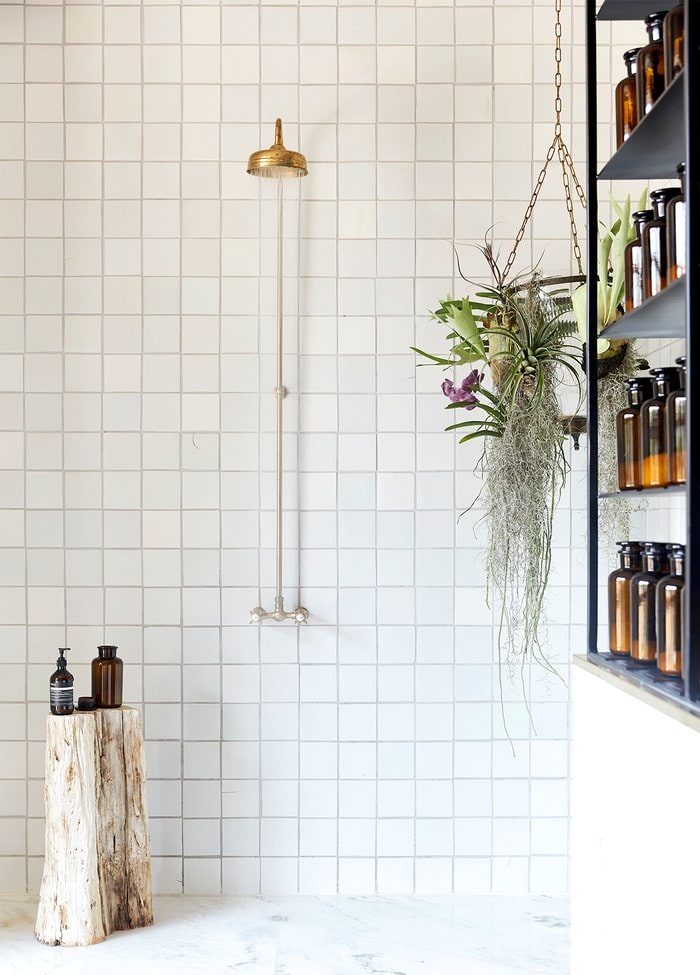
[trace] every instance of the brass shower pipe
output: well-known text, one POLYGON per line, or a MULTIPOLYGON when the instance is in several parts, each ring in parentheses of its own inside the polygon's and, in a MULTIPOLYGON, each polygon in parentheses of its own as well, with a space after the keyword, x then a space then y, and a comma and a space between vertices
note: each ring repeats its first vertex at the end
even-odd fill
POLYGON ((276 574, 274 609, 269 611, 260 606, 251 609, 250 622, 261 623, 265 620, 283 621, 292 620, 297 623, 307 623, 309 610, 299 604, 293 611, 285 611, 282 589, 283 561, 282 533, 283 529, 283 401, 287 393, 283 378, 283 181, 289 178, 300 178, 308 174, 306 158, 300 153, 284 148, 282 137, 282 121, 278 117, 275 124, 275 141, 271 147, 257 151, 250 156, 247 168, 248 175, 277 179, 277 335, 276 358, 276 383, 273 393, 276 403, 276 574))

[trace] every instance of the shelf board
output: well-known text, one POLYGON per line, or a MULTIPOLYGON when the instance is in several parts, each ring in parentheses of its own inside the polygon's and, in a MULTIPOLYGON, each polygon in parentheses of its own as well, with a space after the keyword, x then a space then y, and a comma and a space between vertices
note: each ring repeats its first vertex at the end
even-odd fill
POLYGON ((700 703, 689 700, 684 694, 683 683, 681 679, 665 677, 653 666, 648 666, 637 664, 628 657, 616 657, 608 653, 599 652, 587 654, 587 658, 591 663, 614 673, 639 688, 643 688, 664 699, 675 704, 679 707, 696 715, 700 715, 700 703))
POLYGON ((597 14, 597 20, 638 20, 643 21, 648 14, 656 12, 659 8, 658 0, 604 0, 597 14))
POLYGON ((641 120, 627 139, 598 174, 598 179, 677 179, 677 166, 685 157, 685 139, 682 121, 684 109, 684 80, 682 71, 655 103, 650 113, 641 120))
POLYGON ((637 501, 648 496, 686 495, 686 484, 682 485, 670 485, 666 487, 636 489, 612 492, 603 492, 598 495, 599 499, 610 498, 629 498, 637 501))
POLYGON ((573 661, 574 665, 590 673, 685 725, 700 732, 700 702, 693 702, 683 696, 682 684, 679 680, 653 683, 651 672, 647 672, 648 680, 639 671, 635 672, 624 665, 625 657, 620 660, 607 653, 574 654, 573 661))
POLYGON ((603 329, 599 334, 599 338, 684 338, 686 334, 686 283, 682 278, 673 282, 658 294, 647 300, 637 308, 625 313, 615 322, 603 329))

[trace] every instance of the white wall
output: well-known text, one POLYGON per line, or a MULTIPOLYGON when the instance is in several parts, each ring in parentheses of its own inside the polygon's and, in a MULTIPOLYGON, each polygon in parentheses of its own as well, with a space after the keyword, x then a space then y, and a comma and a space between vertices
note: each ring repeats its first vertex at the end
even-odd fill
MULTIPOLYGON (((149 793, 156 890, 178 892, 557 892, 567 888, 568 689, 537 671, 525 672, 537 733, 530 729, 516 679, 505 706, 516 754, 505 738, 476 516, 456 520, 479 486, 471 473, 477 455, 446 434, 439 372, 417 368, 411 344, 443 348, 428 313, 456 284, 451 240, 479 242, 492 224, 506 257, 552 134, 552 3, 332 2, 174 4, 140 3, 0 5, 0 633, 0 882, 3 892, 38 887, 43 841, 43 744, 48 682, 58 646, 68 645, 78 694, 89 691, 88 665, 98 643, 117 643, 125 661, 127 702, 143 706, 148 743, 149 793), (273 461, 274 187, 245 175, 247 154, 271 142, 276 115, 284 118, 286 143, 307 154, 310 173, 287 196, 287 382, 293 394, 286 402, 289 509, 286 525, 288 604, 295 605, 297 576, 311 617, 309 627, 247 625, 249 610, 261 600, 269 607, 274 579, 273 461)), ((583 450, 558 515, 548 640, 567 680, 569 648, 583 647, 583 450)), ((519 255, 521 269, 542 254, 546 272, 569 271, 571 250, 558 175, 553 170, 519 255)), ((564 4, 564 130, 583 178, 582 8, 564 4)), ((469 246, 462 251, 467 273, 483 277, 485 269, 469 246)))
POLYGON ((664 971, 687 975, 697 971, 696 949, 697 901, 691 880, 700 865, 695 836, 700 791, 697 776, 687 773, 697 767, 700 754, 700 725, 695 717, 691 728, 597 676, 574 667, 574 721, 572 863, 572 975, 586 975, 592 971, 605 975, 627 970, 646 975, 664 971))

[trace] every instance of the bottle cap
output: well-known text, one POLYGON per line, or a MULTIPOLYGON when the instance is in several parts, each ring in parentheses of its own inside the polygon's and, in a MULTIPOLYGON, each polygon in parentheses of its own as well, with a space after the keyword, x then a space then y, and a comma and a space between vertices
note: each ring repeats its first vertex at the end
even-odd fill
POLYGON ((79 696, 77 704, 77 709, 81 711, 93 711, 97 709, 97 702, 95 697, 91 695, 84 696, 79 696))
POLYGON ((681 194, 681 187, 676 187, 668 186, 666 187, 662 187, 651 191, 649 195, 651 200, 655 202, 666 202, 676 196, 681 194))
POLYGON ((644 542, 644 550, 645 554, 666 554, 670 547, 668 543, 650 542, 644 542))
POLYGON ((118 647, 114 645, 99 645, 97 647, 100 657, 105 658, 115 658, 118 647))
POLYGON ((675 366, 667 366, 651 368, 649 371, 653 377, 654 382, 657 387, 657 393, 660 384, 666 381, 670 382, 671 388, 679 388, 681 384, 682 371, 679 367, 675 366))
POLYGON ((678 164, 676 168, 676 172, 678 173, 679 177, 683 176, 685 174, 686 166, 685 162, 683 161, 678 164))
POLYGON ((658 11, 648 14, 644 22, 648 26, 662 25, 665 17, 668 12, 667 10, 661 10, 663 11, 658 11))
POLYGON ((654 215, 653 209, 647 209, 643 210, 632 212, 632 219, 636 222, 645 222, 649 220, 653 219, 654 215))
POLYGON ((675 362, 681 369, 685 369, 686 363, 686 356, 680 356, 674 360, 675 362))

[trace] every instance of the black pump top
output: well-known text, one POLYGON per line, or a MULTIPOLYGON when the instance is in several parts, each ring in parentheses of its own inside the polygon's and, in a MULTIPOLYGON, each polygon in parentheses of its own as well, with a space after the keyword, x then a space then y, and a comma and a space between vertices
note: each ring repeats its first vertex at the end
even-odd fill
POLYGON ((681 187, 663 187, 651 191, 649 195, 653 206, 655 216, 663 216, 668 202, 676 196, 681 194, 681 187))
POLYGON ((651 13, 645 18, 645 22, 650 38, 654 39, 653 36, 657 28, 660 35, 663 27, 663 22, 668 11, 664 10, 651 13))
POLYGON ((65 655, 70 648, 59 648, 59 656, 56 662, 57 668, 62 670, 67 668, 67 661, 65 655))
POLYGON ((682 370, 677 366, 665 366, 653 368, 649 370, 653 378, 655 398, 662 398, 666 396, 671 392, 681 387, 682 370))
POLYGON ((639 407, 645 400, 652 398, 654 390, 654 385, 653 380, 649 377, 631 377, 625 380, 627 388, 628 402, 629 406, 639 407))

